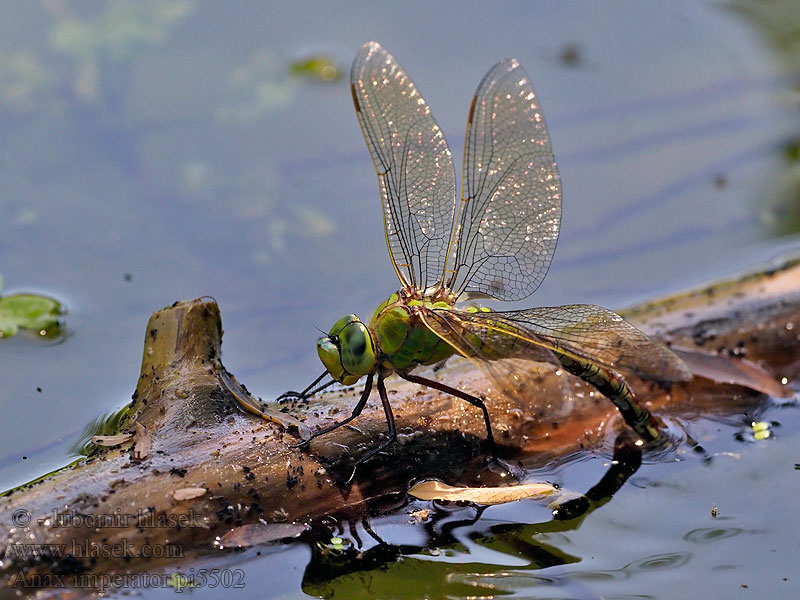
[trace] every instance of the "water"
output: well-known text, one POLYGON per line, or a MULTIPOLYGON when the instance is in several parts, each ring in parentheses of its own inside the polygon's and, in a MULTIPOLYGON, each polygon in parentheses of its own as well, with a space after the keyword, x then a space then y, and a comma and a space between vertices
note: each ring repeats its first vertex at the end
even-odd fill
MULTIPOLYGON (((459 160, 465 119, 474 87, 496 59, 514 55, 524 64, 540 97, 564 184, 564 217, 560 242, 549 276, 529 304, 591 302, 615 307, 739 271, 796 245, 797 179, 796 42, 787 32, 800 16, 790 3, 504 3, 502 9, 475 2, 359 6, 236 2, 204 4, 183 0, 171 3, 33 2, 0 5, 0 268, 6 292, 39 291, 60 298, 68 305, 69 338, 53 346, 16 338, 1 344, 0 488, 10 487, 68 462, 73 441, 88 421, 125 403, 136 383, 146 321, 152 311, 180 299, 212 294, 221 306, 225 330, 224 363, 253 391, 266 398, 309 381, 320 371, 313 347, 317 332, 348 311, 368 315, 397 285, 385 252, 374 173, 354 116, 346 83, 350 59, 363 41, 377 39, 403 63, 425 95, 459 160), (331 83, 289 77, 288 63, 324 51, 344 69, 344 78, 331 83)), ((780 438, 757 444, 735 443, 733 425, 697 426, 739 459, 646 465, 616 497, 572 531, 530 537, 576 559, 569 564, 533 569, 531 554, 491 551, 474 544, 457 556, 518 597, 714 597, 736 593, 741 585, 762 598, 799 588, 790 568, 799 535, 791 511, 799 428, 792 408, 770 415, 783 422, 780 438), (709 517, 715 501, 721 517, 709 517)), ((275 595, 297 596, 310 552, 300 545, 241 556, 250 595, 259 595, 268 580, 275 595)), ((447 567, 443 557, 417 559, 433 595, 483 589, 489 579, 447 567)), ((546 510, 523 504, 487 510, 475 528, 482 532, 493 519, 508 523, 548 522, 546 510)), ((552 466, 576 489, 583 489, 603 473, 602 458, 589 455, 564 467, 552 466)), ((388 518, 371 525, 378 531, 399 527, 397 543, 410 533, 388 518)), ((403 581, 405 560, 388 569, 403 581)))

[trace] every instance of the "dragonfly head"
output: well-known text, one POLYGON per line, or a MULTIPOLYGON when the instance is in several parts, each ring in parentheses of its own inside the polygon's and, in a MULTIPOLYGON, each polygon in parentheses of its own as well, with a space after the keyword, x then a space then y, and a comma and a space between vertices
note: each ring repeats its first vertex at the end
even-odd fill
POLYGON ((338 320, 331 329, 328 336, 320 338, 317 343, 317 350, 323 364, 332 377, 337 381, 346 385, 352 385, 365 375, 375 370, 376 361, 375 348, 370 332, 355 314, 349 314, 338 320))

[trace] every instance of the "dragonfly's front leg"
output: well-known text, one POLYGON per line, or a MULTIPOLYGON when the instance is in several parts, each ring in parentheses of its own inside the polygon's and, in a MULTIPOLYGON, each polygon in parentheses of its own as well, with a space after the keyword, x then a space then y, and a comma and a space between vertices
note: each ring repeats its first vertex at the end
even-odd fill
MULTIPOLYGON (((345 485, 349 485, 354 477, 358 466, 386 448, 396 440, 396 429, 393 415, 384 383, 384 376, 379 374, 377 384, 378 390, 384 410, 388 427, 388 436, 386 440, 356 460, 349 478, 345 481, 345 485)), ((373 382, 374 374, 370 373, 367 378, 363 392, 359 400, 350 416, 330 426, 314 432, 309 438, 294 446, 295 448, 306 446, 315 438, 330 432, 350 422, 362 413, 370 396, 373 382)))
POLYGON ((328 373, 326 370, 301 392, 287 391, 276 398, 275 402, 291 398, 300 400, 304 400, 334 384, 336 380, 332 380, 315 388, 317 385, 328 373))
POLYGON ((648 444, 659 441, 665 441, 665 436, 660 421, 650 413, 648 409, 642 405, 623 377, 610 370, 589 361, 585 361, 556 352, 557 357, 566 370, 591 384, 599 391, 616 405, 626 423, 648 444))
POLYGON ((296 448, 306 446, 315 438, 322 435, 330 432, 348 423, 361 414, 369 398, 371 391, 373 379, 373 374, 368 374, 363 392, 359 400, 350 416, 332 425, 314 432, 309 438, 294 446, 296 448))

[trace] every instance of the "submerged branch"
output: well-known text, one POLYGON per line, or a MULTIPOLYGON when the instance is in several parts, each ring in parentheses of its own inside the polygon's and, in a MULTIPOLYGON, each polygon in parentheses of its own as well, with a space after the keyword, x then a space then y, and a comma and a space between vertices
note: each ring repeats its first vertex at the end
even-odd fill
MULTIPOLYGON (((374 401, 354 423, 312 441, 311 451, 295 448, 302 426, 313 431, 349 414, 361 389, 341 389, 321 394, 306 403, 281 407, 303 424, 276 418, 268 420, 240 411, 227 374, 219 359, 222 330, 219 309, 212 299, 177 303, 153 314, 147 326, 140 378, 120 431, 136 435, 115 447, 97 447, 89 457, 33 485, 24 486, 0 500, 0 577, 10 587, 23 576, 150 571, 219 550, 214 542, 237 527, 256 523, 309 522, 328 514, 391 507, 404 498, 410 482, 431 475, 456 485, 497 485, 508 478, 505 470, 488 466, 483 445, 485 431, 481 411, 450 396, 392 377, 390 393, 400 441, 359 469, 351 488, 340 486, 339 474, 349 475, 351 461, 382 440, 387 428, 379 403, 374 401), (59 544, 91 550, 58 555, 45 552, 24 558, 16 554, 20 544, 59 544), (91 548, 123 548, 123 556, 92 552, 91 548), (163 549, 154 556, 145 556, 145 547, 163 549)), ((777 269, 631 309, 626 317, 689 355, 698 353, 695 380, 666 387, 634 379, 630 384, 656 414, 736 414, 766 401, 762 391, 783 391, 782 377, 792 381, 800 374, 800 344, 794 325, 800 326, 800 267, 796 261, 777 269)), ((429 375, 486 398, 502 458, 533 467, 587 447, 610 443, 619 425, 613 405, 582 382, 551 366, 520 365, 520 387, 526 404, 495 394, 486 380, 465 361, 451 360, 446 367, 429 375)), ((599 483, 586 497, 614 491, 624 479, 599 483)))

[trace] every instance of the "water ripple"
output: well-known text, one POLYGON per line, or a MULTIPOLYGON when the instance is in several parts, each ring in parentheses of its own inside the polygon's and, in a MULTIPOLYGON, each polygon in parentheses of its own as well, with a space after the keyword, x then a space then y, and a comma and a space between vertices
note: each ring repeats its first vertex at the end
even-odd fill
POLYGON ((694 529, 686 533, 683 537, 684 540, 700 544, 706 544, 733 537, 745 531, 740 528, 725 528, 716 527, 712 528, 700 528, 694 529))

